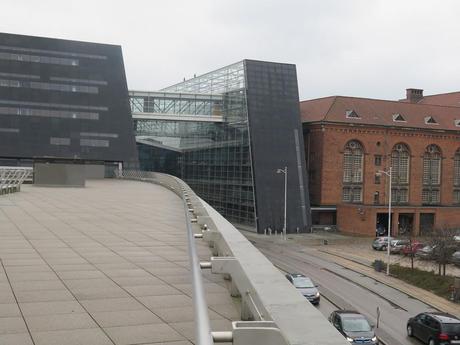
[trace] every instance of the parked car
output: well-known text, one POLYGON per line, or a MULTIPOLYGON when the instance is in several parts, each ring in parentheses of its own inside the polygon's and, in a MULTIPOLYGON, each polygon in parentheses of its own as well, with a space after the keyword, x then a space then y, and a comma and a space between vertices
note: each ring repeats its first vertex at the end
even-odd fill
POLYGON ((390 253, 393 254, 401 254, 404 247, 408 245, 409 245, 410 241, 406 239, 395 239, 390 242, 390 253))
POLYGON ((285 275, 286 277, 301 293, 307 300, 313 304, 318 305, 320 302, 320 294, 316 286, 311 279, 301 274, 293 273, 285 275))
POLYGON ((452 254, 451 261, 454 265, 459 266, 460 266, 460 250, 458 251, 457 251, 452 254))
POLYGON ((456 318, 456 317, 446 313, 436 312, 425 312, 409 319, 407 323, 407 333, 409 337, 415 337, 427 344, 431 345, 460 344, 460 319, 456 318))
POLYGON ((409 255, 415 255, 416 251, 424 247, 425 245, 424 243, 414 240, 409 244, 405 246, 402 250, 402 254, 406 256, 409 255))
POLYGON ((328 319, 333 325, 350 343, 369 344, 373 345, 378 344, 378 340, 371 325, 365 316, 355 311, 345 310, 336 310, 330 314, 328 319))
MULTIPOLYGON (((388 237, 376 237, 372 244, 372 248, 375 250, 386 250, 388 246, 388 237)), ((390 244, 392 239, 393 241, 394 239, 393 237, 390 237, 390 244)))
POLYGON ((415 255, 417 258, 429 260, 429 259, 433 259, 436 254, 436 245, 432 246, 433 245, 425 245, 425 246, 421 248, 416 251, 415 255))

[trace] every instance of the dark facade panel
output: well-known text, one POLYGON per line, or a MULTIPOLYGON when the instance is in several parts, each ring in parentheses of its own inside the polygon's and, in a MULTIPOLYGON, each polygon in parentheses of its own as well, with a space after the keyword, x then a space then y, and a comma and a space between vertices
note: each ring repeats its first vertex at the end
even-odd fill
POLYGON ((113 161, 136 162, 137 157, 126 79, 120 46, 0 33, 0 158, 33 159, 66 159, 92 161, 113 161))
POLYGON ((256 204, 257 230, 261 232, 268 228, 280 230, 283 228, 284 214, 284 174, 276 171, 287 166, 288 170, 287 203, 287 232, 296 232, 297 228, 302 232, 309 231, 311 222, 310 216, 307 179, 304 154, 302 126, 300 121, 298 89, 295 65, 248 60, 245 60, 246 87, 251 150, 256 204))
POLYGON ((180 169, 179 163, 180 161, 181 153, 173 150, 169 150, 165 148, 157 147, 150 145, 142 143, 137 143, 137 147, 139 158, 139 162, 140 170, 145 171, 153 171, 173 175, 181 178, 180 169))

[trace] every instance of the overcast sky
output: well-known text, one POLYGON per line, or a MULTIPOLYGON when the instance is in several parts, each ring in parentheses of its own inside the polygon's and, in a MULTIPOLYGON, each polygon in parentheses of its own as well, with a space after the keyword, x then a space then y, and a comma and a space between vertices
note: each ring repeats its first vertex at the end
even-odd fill
POLYGON ((300 98, 305 99, 336 95, 394 99, 403 98, 407 87, 423 88, 429 94, 460 90, 460 1, 456 0, 291 0, 114 0, 0 0, 0 31, 13 33, 117 44, 122 45, 129 88, 141 90, 155 90, 220 67, 246 58, 297 64, 300 98))

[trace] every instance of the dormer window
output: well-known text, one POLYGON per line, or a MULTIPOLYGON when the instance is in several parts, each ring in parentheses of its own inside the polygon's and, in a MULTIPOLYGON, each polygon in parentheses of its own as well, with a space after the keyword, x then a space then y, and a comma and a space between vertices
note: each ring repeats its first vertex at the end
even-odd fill
POLYGON ((427 116, 426 118, 425 116, 425 124, 438 124, 436 120, 431 116, 427 116))
POLYGON ((353 110, 346 110, 346 118, 358 119, 361 117, 353 110))
POLYGON ((406 122, 405 118, 400 114, 396 113, 397 114, 393 114, 393 121, 396 122, 406 122))
POLYGON ((455 119, 454 122, 455 126, 460 127, 460 119, 455 119))

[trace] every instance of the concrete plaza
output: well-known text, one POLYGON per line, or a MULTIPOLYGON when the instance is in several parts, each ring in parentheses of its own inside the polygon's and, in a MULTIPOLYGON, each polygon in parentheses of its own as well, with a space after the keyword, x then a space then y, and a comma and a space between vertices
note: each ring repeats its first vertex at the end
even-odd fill
MULTIPOLYGON (((87 188, 44 188, 24 185, 21 192, 0 196, 0 344, 17 345, 22 344, 49 345, 156 344, 181 345, 192 344, 194 324, 184 211, 181 199, 170 191, 160 186, 140 182, 113 180, 96 180, 87 182, 87 188)), ((239 319, 238 306, 230 296, 221 276, 204 273, 205 285, 212 329, 218 331, 231 329, 230 321, 239 319)), ((201 240, 197 240, 198 250, 204 260, 209 259, 210 251, 201 240)))

